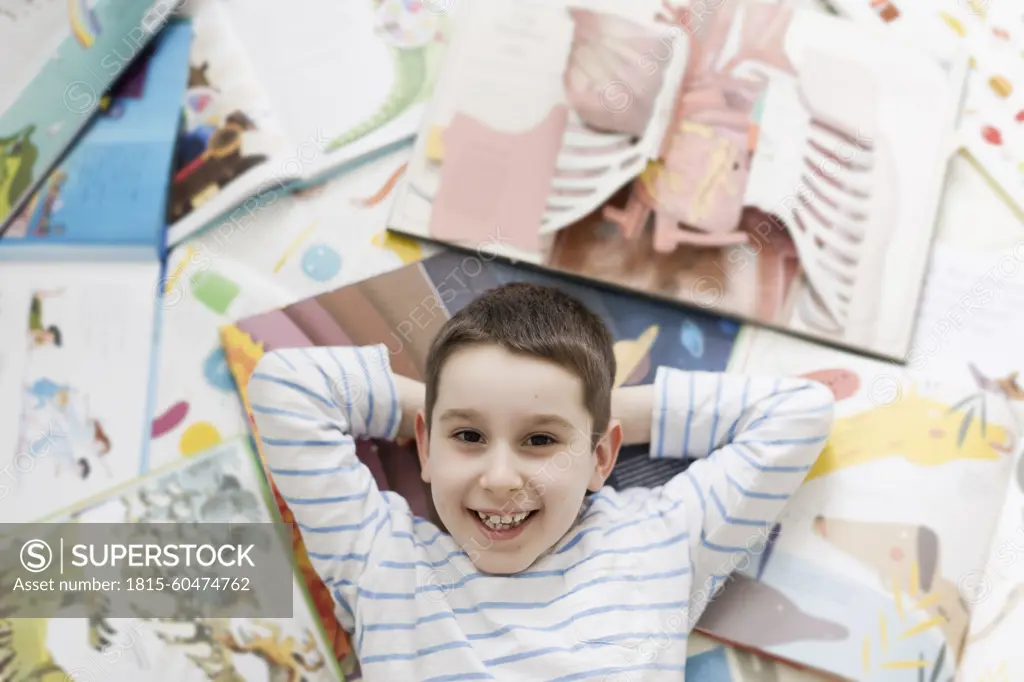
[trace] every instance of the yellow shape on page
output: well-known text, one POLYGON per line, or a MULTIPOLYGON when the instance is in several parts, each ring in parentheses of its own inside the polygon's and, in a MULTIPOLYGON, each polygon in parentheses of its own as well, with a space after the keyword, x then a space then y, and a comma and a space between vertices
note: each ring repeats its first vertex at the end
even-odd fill
POLYGON ((419 242, 413 239, 392 233, 386 229, 371 237, 371 244, 376 247, 391 251, 405 264, 417 262, 423 258, 423 252, 419 242))
POLYGON ((827 444, 805 479, 811 480, 848 468, 887 458, 902 458, 916 465, 935 466, 961 459, 996 460, 1012 451, 1014 437, 1006 428, 993 424, 982 425, 979 419, 957 410, 944 403, 910 391, 891 404, 879 406, 835 422, 827 444))
POLYGON ((649 352, 659 333, 659 325, 651 325, 637 339, 624 339, 615 343, 613 349, 616 361, 616 375, 614 381, 614 387, 621 387, 648 356, 649 352))

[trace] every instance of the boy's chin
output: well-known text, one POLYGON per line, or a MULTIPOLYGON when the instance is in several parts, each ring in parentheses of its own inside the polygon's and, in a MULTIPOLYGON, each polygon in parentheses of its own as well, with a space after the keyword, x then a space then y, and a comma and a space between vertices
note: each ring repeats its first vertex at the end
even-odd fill
POLYGON ((520 573, 529 568, 536 560, 538 555, 529 553, 528 550, 522 550, 512 554, 482 551, 475 556, 470 555, 475 567, 481 572, 492 575, 512 575, 520 573))

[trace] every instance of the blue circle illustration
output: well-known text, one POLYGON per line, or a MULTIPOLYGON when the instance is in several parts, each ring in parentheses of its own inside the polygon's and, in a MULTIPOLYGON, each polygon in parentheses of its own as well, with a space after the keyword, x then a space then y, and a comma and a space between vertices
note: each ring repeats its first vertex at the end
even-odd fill
POLYGON ((214 387, 227 392, 234 391, 235 384, 222 348, 215 348, 208 356, 204 363, 204 375, 207 381, 214 387))
POLYGON ((302 258, 302 269, 305 274, 312 279, 319 282, 326 282, 337 276, 341 267, 341 258, 337 251, 325 244, 318 244, 310 247, 304 254, 302 258))

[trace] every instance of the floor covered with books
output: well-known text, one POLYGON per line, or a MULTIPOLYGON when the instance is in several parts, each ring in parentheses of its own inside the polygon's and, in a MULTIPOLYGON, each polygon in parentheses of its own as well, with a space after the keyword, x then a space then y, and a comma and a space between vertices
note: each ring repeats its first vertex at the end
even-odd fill
MULTIPOLYGON (((25 58, 29 74, 0 85, 0 478, 0 526, 35 523, 291 523, 291 511, 264 469, 246 386, 262 356, 277 349, 386 344, 394 372, 423 381, 427 351, 440 325, 484 291, 514 281, 552 284, 575 295, 602 317, 614 337, 617 387, 653 383, 657 367, 809 378, 828 385, 838 403, 830 439, 782 515, 710 604, 688 640, 685 679, 698 682, 1015 682, 1024 681, 1024 379, 1024 99, 1024 16, 1012 0, 938 2, 833 0, 834 17, 815 0, 691 2, 689 14, 666 2, 498 2, 487 12, 443 0, 314 2, 284 27, 268 1, 190 0, 174 14, 160 2, 0 2, 0 56, 25 58), (701 21, 699 49, 656 26, 690 26, 701 21), (679 97, 659 97, 673 80, 683 83, 679 97), (949 48, 944 31, 975 41, 949 48), (886 35, 913 29, 909 42, 886 35)), ((3 582, 27 562, 0 568, 0 682, 123 680, 318 682, 360 679, 356 639, 341 628, 331 590, 315 573, 297 527, 280 551, 295 556, 291 617, 172 617, 68 616, 68 600, 22 597, 3 582), (16 616, 27 606, 61 617, 16 616)), ((358 455, 381 489, 402 494, 418 517, 435 517, 412 442, 358 441, 358 455)), ((624 449, 607 483, 618 490, 663 484, 688 467, 689 460, 653 460, 644 445, 624 449)), ((589 678, 608 682, 673 679, 635 671, 658 662, 661 638, 654 636, 636 651, 623 646, 624 666, 589 678)), ((10 557, 19 547, 3 529, 10 557)))

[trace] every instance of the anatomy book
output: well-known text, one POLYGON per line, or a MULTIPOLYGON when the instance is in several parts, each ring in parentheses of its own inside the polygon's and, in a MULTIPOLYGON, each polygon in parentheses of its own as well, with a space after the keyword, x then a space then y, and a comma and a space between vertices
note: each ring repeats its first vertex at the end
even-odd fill
MULTIPOLYGON (((488 257, 470 257, 452 250, 445 250, 426 259, 268 313, 249 317, 222 329, 225 356, 248 411, 244 388, 263 353, 282 348, 384 344, 389 348, 392 371, 422 381, 429 344, 445 321, 484 291, 508 282, 525 281, 554 285, 578 297, 604 319, 614 337, 617 366, 616 385, 652 383, 658 365, 705 370, 721 370, 726 367, 738 329, 734 324, 700 313, 687 313, 670 305, 591 288, 549 274, 517 268, 488 257)), ((417 455, 411 442, 366 441, 358 443, 359 456, 374 473, 379 487, 400 493, 419 517, 433 518, 430 500, 419 479, 417 455)), ((608 484, 617 487, 661 483, 688 466, 686 461, 649 460, 646 447, 624 449, 608 484)), ((296 556, 338 657, 347 657, 346 675, 357 672, 348 641, 333 615, 333 602, 309 563, 298 530, 294 537, 296 556)), ((288 506, 274 491, 284 520, 292 522, 288 506)))
POLYGON ((966 76, 966 57, 941 63, 924 50, 885 35, 885 30, 784 4, 750 1, 721 3, 712 11, 692 11, 653 0, 627 2, 620 0, 500 1, 459 5, 445 63, 387 224, 398 232, 568 273, 610 286, 706 309, 849 349, 902 361, 907 351, 966 76))
POLYGON ((414 137, 424 106, 432 90, 449 25, 448 0, 316 0, 289 7, 283 16, 280 4, 272 1, 193 0, 184 10, 197 26, 188 89, 183 103, 184 123, 180 133, 167 219, 169 244, 176 245, 193 232, 211 224, 252 222, 253 215, 292 187, 320 181, 325 175, 414 137))
POLYGON ((122 73, 75 144, 16 213, 0 241, 0 260, 149 260, 157 263, 162 257, 164 241, 164 215, 179 116, 178 103, 185 89, 191 30, 187 21, 173 20, 122 73))
POLYGON ((1021 679, 1019 639, 1010 636, 1024 606, 1023 571, 1011 558, 1024 549, 1024 539, 1019 534, 1024 464, 1020 456, 1021 435, 1007 395, 992 377, 950 374, 938 366, 911 379, 900 366, 830 349, 765 329, 746 327, 740 337, 729 371, 812 378, 829 386, 836 397, 836 420, 826 446, 779 519, 763 535, 698 621, 697 629, 718 639, 849 680, 967 682, 1021 679))
MULTIPOLYGON (((111 682, 211 682, 215 680, 245 680, 249 682, 338 682, 342 678, 316 619, 307 594, 297 574, 292 584, 294 615, 290 618, 117 618, 103 612, 99 606, 85 618, 0 618, 0 655, 5 662, 4 680, 105 680, 111 682)), ((254 454, 245 438, 231 441, 124 486, 49 521, 63 523, 280 523, 254 454)))
POLYGON ((0 91, 0 234, 25 200, 26 202, 103 104, 108 89, 120 78, 166 24, 179 0, 0 0, 0 64, 4 65, 0 91))
POLYGON ((827 0, 826 4, 840 14, 860 22, 885 26, 891 32, 941 53, 952 45, 962 45, 969 51, 972 60, 958 143, 979 166, 1019 215, 1024 216, 1024 13, 1019 3, 987 0, 827 0))

